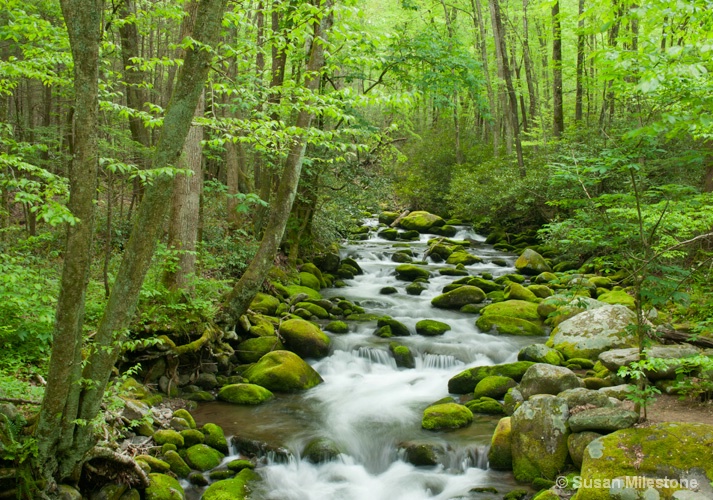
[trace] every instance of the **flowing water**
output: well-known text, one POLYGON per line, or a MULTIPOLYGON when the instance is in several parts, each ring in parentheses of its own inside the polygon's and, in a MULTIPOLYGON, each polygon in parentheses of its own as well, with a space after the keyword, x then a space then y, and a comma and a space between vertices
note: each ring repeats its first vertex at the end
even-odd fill
MULTIPOLYGON (((457 277, 440 276, 438 269, 452 266, 428 262, 433 276, 420 296, 407 295, 404 289, 408 282, 396 280, 391 255, 396 250, 391 242, 379 238, 373 230, 368 241, 348 243, 343 249, 343 257, 354 257, 365 273, 347 281, 347 288, 322 290, 324 297, 339 296, 358 303, 370 313, 390 316, 408 326, 414 335, 385 340, 374 336, 375 322, 351 323, 349 334, 332 336, 333 352, 329 357, 310 363, 324 377, 324 383, 300 395, 281 396, 259 407, 239 407, 219 402, 204 404, 193 414, 200 423, 213 422, 222 426, 227 434, 262 441, 288 450, 290 454, 268 454, 265 466, 258 469, 264 480, 260 490, 253 493, 253 498, 276 500, 397 500, 482 498, 473 488, 493 486, 502 494, 516 486, 511 475, 487 470, 487 448, 498 418, 477 415, 472 426, 452 432, 432 432, 421 429, 422 412, 426 406, 448 395, 448 380, 466 367, 514 361, 519 348, 542 339, 491 335, 479 332, 474 323, 478 316, 433 308, 429 301, 457 277), (416 467, 406 462, 399 445, 405 442, 433 443, 448 451, 440 466, 416 467), (329 438, 343 451, 338 460, 319 465, 301 459, 300 454, 307 442, 317 437, 329 438), (391 339, 407 345, 416 357, 416 367, 411 369, 398 368, 388 350, 391 339), (415 336, 415 324, 422 319, 434 319, 448 323, 453 329, 438 337, 415 336), (379 295, 384 286, 395 286, 399 293, 392 295, 379 295)), ((514 257, 494 250, 469 229, 463 228, 454 239, 469 238, 475 240, 469 251, 483 258, 483 263, 466 267, 471 276, 487 271, 496 277, 513 271, 514 257), (505 259, 510 265, 503 267, 491 263, 494 258, 505 259)), ((420 241, 410 243, 417 261, 426 252, 428 236, 422 235, 420 241)))

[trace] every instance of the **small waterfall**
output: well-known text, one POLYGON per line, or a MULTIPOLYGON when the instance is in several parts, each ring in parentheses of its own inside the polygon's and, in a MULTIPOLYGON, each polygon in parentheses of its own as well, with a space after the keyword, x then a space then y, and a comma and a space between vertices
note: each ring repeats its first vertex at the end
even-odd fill
POLYGON ((357 355, 362 358, 369 360, 371 362, 389 366, 396 369, 396 364, 394 359, 388 351, 371 347, 359 347, 357 350, 357 355))
POLYGON ((426 353, 416 358, 416 369, 450 370, 454 368, 463 367, 464 363, 452 355, 436 354, 426 353))

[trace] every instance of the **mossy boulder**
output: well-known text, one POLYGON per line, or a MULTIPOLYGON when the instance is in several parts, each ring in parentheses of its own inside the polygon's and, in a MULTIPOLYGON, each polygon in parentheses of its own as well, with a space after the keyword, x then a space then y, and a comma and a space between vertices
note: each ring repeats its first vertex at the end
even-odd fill
POLYGON ((512 443, 513 469, 516 480, 524 482, 530 482, 540 477, 553 480, 566 466, 568 455, 567 439, 570 433, 567 423, 569 416, 569 410, 564 400, 550 395, 538 395, 523 403, 514 413, 511 418, 512 432, 512 443))
POLYGON ((619 289, 606 292, 598 296, 597 300, 610 304, 618 304, 623 305, 631 309, 635 309, 635 300, 633 296, 629 294, 623 289, 619 289))
POLYGON ((149 485, 144 492, 144 496, 145 500, 181 500, 185 499, 185 493, 178 480, 173 477, 164 474, 152 473, 149 476, 149 485))
POLYGON ((531 291, 537 298, 542 299, 552 296, 554 293, 552 289, 548 286, 540 284, 535 284, 527 286, 527 290, 531 291))
POLYGON ((474 277, 470 278, 466 284, 477 287, 481 289, 487 293, 494 291, 499 291, 504 289, 504 286, 495 282, 491 280, 480 277, 474 277))
MULTIPOLYGON (((581 471, 582 482, 593 485, 589 489, 580 489, 573 499, 578 500, 607 500, 611 498, 639 498, 639 492, 632 489, 628 492, 625 484, 611 484, 613 479, 622 477, 683 479, 696 480, 700 494, 713 499, 713 489, 710 484, 713 479, 713 426, 699 423, 658 423, 645 427, 624 429, 591 441, 584 451, 581 471)), ((651 496, 646 498, 671 498, 675 492, 673 488, 654 487, 661 496, 651 496)), ((683 495, 677 498, 688 498, 683 495)))
POLYGON ((481 315, 476 321, 476 326, 483 332, 490 332, 494 330, 499 334, 504 334, 524 336, 545 336, 545 331, 541 325, 519 318, 504 316, 489 315, 487 316, 481 315))
MULTIPOLYGON (((586 406, 595 407, 607 407, 612 405, 607 395, 599 391, 581 387, 579 388, 568 389, 559 393, 558 396, 566 401, 570 409, 586 406)), ((579 432, 573 429, 573 432, 579 432)))
POLYGON ((250 460, 246 459, 235 459, 227 464, 228 469, 235 472, 239 472, 245 469, 255 469, 256 466, 255 463, 250 460))
POLYGON ((638 422, 638 414, 619 407, 601 407, 597 408, 586 409, 571 416, 569 422, 570 428, 573 432, 594 431, 603 433, 607 433, 631 427, 638 422))
POLYGON ((304 287, 307 287, 317 291, 321 290, 321 285, 319 279, 314 275, 310 273, 306 272, 299 272, 300 283, 299 284, 304 287))
POLYGON ((321 376, 309 365, 296 354, 289 351, 274 351, 265 355, 256 363, 245 371, 243 375, 252 383, 259 385, 274 392, 284 392, 288 393, 301 391, 309 389, 323 382, 321 376))
POLYGON ((474 414, 499 415, 505 414, 504 405, 492 398, 488 397, 481 397, 467 402, 466 407, 474 414))
POLYGON ((157 445, 162 445, 166 443, 170 443, 175 445, 180 448, 184 446, 184 440, 179 432, 171 429, 162 429, 164 430, 159 430, 154 433, 153 438, 157 445))
POLYGON ((502 399, 510 388, 515 387, 517 384, 513 378, 494 375, 486 377, 479 382, 476 386, 473 394, 474 398, 487 397, 497 399, 502 399))
POLYGON ((345 334, 349 332, 349 327, 346 322, 342 321, 333 321, 324 326, 324 330, 334 333, 341 334, 345 334))
POLYGON ((280 304, 280 300, 270 295, 263 293, 258 293, 253 300, 250 305, 250 309, 254 312, 271 316, 274 315, 277 308, 280 304))
POLYGON ((216 467, 220 464, 225 455, 214 448, 205 444, 197 444, 187 449, 185 459, 188 465, 197 470, 203 471, 207 471, 216 467))
POLYGON ((400 214, 399 212, 389 211, 382 211, 378 216, 378 221, 380 224, 389 225, 396 221, 400 214))
POLYGON ((445 220, 438 216, 425 211, 413 211, 399 222, 400 227, 409 230, 414 230, 420 233, 426 233, 433 227, 440 227, 445 225, 445 220))
POLYGON ((388 316, 385 316, 378 319, 377 323, 377 327, 380 328, 387 326, 390 327, 392 335, 397 336, 408 336, 411 334, 407 326, 400 322, 388 316))
POLYGON ((398 230, 392 228, 388 228, 378 232, 377 234, 379 237, 389 241, 394 241, 397 239, 398 235, 398 230))
POLYGON ((450 255, 446 260, 446 264, 457 265, 461 265, 466 266, 482 262, 484 260, 482 258, 472 254, 462 249, 458 249, 453 252, 450 255))
POLYGON ((141 461, 148 465, 151 472, 162 473, 168 472, 170 469, 170 464, 164 460, 163 460, 151 455, 138 455, 136 458, 137 461, 141 461))
POLYGON ((205 439, 205 435, 200 431, 196 429, 188 429, 180 432, 181 435, 184 439, 185 446, 188 447, 198 444, 204 443, 205 439))
POLYGON ((515 268, 521 273, 534 276, 547 272, 552 272, 551 268, 540 254, 530 248, 526 248, 522 253, 515 263, 515 268))
POLYGON ((307 295, 308 299, 319 300, 323 298, 320 293, 312 288, 295 284, 286 286, 278 283, 273 283, 273 285, 285 298, 292 297, 303 294, 307 295))
POLYGON ((223 453, 228 453, 229 450, 227 440, 223 430, 219 425, 212 423, 207 423, 201 429, 205 436, 204 443, 209 446, 223 453))
POLYGON ((451 430, 469 426, 473 420, 473 413, 466 407, 456 403, 445 403, 431 406, 425 409, 422 420, 422 428, 429 430, 451 430))
POLYGON ((316 438, 307 443, 307 444, 302 452, 302 457, 308 461, 315 464, 330 462, 337 459, 341 453, 341 451, 338 446, 333 440, 326 438, 316 438))
POLYGON ((232 479, 226 479, 214 482, 206 489, 200 500, 244 500, 248 498, 250 492, 249 483, 253 481, 259 481, 260 477, 253 471, 249 469, 244 469, 232 479))
POLYGON ((431 301, 431 303, 434 307, 446 309, 459 309, 468 304, 477 304, 483 302, 486 297, 485 293, 479 288, 472 286, 466 285, 435 297, 431 301))
POLYGON ((541 324, 541 318, 537 311, 539 306, 535 303, 521 300, 505 300, 507 301, 491 304, 485 307, 480 313, 484 316, 504 316, 517 318, 529 321, 537 324, 541 324))
POLYGON ((419 278, 428 279, 430 272, 426 269, 417 265, 411 264, 402 264, 395 267, 396 277, 401 280, 409 281, 413 281, 419 278))
POLYGON ((504 296, 506 300, 520 300, 537 303, 541 300, 530 290, 522 285, 518 283, 509 283, 505 289, 504 296))
POLYGON ((182 408, 177 410, 173 413, 174 417, 185 419, 188 424, 190 429, 196 429, 196 424, 195 420, 191 414, 185 409, 182 408))
POLYGON ((421 283, 419 282, 413 282, 415 283, 411 283, 405 287, 406 293, 409 295, 417 296, 421 294, 423 291, 427 289, 428 288, 421 283))
POLYGON ((548 344, 563 353, 566 358, 581 358, 596 360, 599 354, 607 350, 633 346, 634 338, 626 333, 627 327, 634 324, 636 320, 635 314, 625 306, 605 304, 601 307, 584 311, 562 322, 552 331, 548 344))
POLYGON ((512 447, 511 440, 512 434, 511 421, 510 417, 501 418, 498 423, 491 440, 491 445, 488 451, 488 465, 490 469, 505 471, 512 470, 512 447))
POLYGON ((236 355, 241 362, 246 364, 256 362, 264 355, 274 350, 281 350, 285 348, 277 336, 265 336, 263 337, 253 338, 243 341, 236 347, 235 352, 236 355))
POLYGON ((586 448, 592 441, 602 436, 602 434, 590 431, 583 432, 573 432, 568 438, 568 450, 573 463, 578 469, 582 467, 583 455, 586 448))
POLYGON ((394 357, 397 367, 406 368, 410 369, 415 368, 415 358, 409 347, 392 342, 389 346, 390 351, 394 357))
POLYGON ((580 388, 581 384, 579 379, 575 373, 564 367, 538 363, 530 367, 523 376, 521 380, 519 389, 523 396, 526 400, 532 396, 539 394, 545 394, 556 395, 568 389, 580 388))
POLYGON ((404 451, 404 457, 405 461, 418 467, 438 465, 443 462, 446 453, 444 448, 437 444, 422 442, 405 442, 399 444, 399 448, 404 451))
POLYGON ((280 325, 279 334, 284 340, 286 346, 300 356, 316 358, 323 358, 329 354, 331 341, 327 335, 321 331, 319 327, 308 321, 300 319, 292 319, 284 322, 280 325))
POLYGON ((221 388, 218 394, 218 399, 234 404, 243 405, 256 405, 261 404, 275 397, 272 392, 258 385, 240 383, 242 384, 235 384, 227 385, 221 388))
POLYGON ((531 361, 537 363, 544 363, 559 366, 564 362, 564 356, 557 350, 547 346, 544 344, 532 344, 521 349, 518 354, 518 360, 523 361, 531 361))
POLYGON ((191 470, 190 468, 183 459, 177 452, 173 450, 169 450, 163 454, 164 461, 168 463, 171 471, 179 477, 183 478, 187 477, 191 470))
POLYGON ((475 388, 478 382, 488 376, 497 375, 511 378, 517 381, 521 380, 524 374, 534 363, 527 361, 517 361, 519 362, 490 366, 478 366, 467 369, 461 372, 450 379, 448 383, 448 392, 455 394, 464 394, 471 393, 475 388))
POLYGON ((434 320, 425 319, 417 322, 416 326, 416 330, 417 334, 425 336, 437 336, 442 335, 447 331, 451 330, 451 326, 446 323, 434 320))

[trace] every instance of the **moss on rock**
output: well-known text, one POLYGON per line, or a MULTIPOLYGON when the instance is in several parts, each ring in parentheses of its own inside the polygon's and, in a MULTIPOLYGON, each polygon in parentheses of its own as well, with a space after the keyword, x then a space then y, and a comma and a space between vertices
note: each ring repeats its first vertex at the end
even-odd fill
POLYGON ((541 300, 535 293, 522 285, 518 283, 511 283, 506 286, 504 296, 506 300, 523 300, 529 302, 537 303, 541 300))
POLYGON ((518 318, 506 316, 491 315, 482 315, 476 320, 475 325, 483 332, 487 333, 494 330, 499 334, 507 335, 530 336, 545 336, 545 331, 540 325, 530 321, 518 318))
POLYGON ((257 313, 269 315, 269 316, 274 315, 276 310, 280 303, 280 300, 270 295, 263 293, 258 293, 253 300, 250 305, 250 309, 257 313))
POLYGON ((216 467, 220 464, 225 455, 219 451, 205 444, 197 444, 187 449, 185 459, 188 465, 195 469, 202 471, 207 471, 216 467))
POLYGON ((451 326, 446 323, 434 320, 425 319, 418 322, 415 327, 416 331, 419 335, 428 336, 435 336, 442 335, 447 331, 451 330, 451 326))
POLYGON ((530 366, 535 364, 529 361, 517 361, 519 362, 490 366, 478 366, 467 369, 461 372, 450 379, 448 385, 449 392, 455 394, 466 394, 474 391, 477 384, 484 378, 491 375, 498 375, 512 378, 518 382, 530 366))
POLYGON ((256 405, 261 404, 275 397, 272 392, 258 385, 240 383, 242 384, 233 384, 222 387, 218 394, 218 399, 234 404, 245 405, 256 405))
POLYGON ((422 428, 429 430, 447 430, 465 427, 471 424, 473 420, 473 413, 466 407, 456 403, 447 403, 430 406, 424 412, 422 422, 422 428))
POLYGON ((311 322, 300 319, 292 319, 284 322, 280 325, 279 334, 284 340, 286 346, 300 356, 316 358, 322 358, 328 355, 331 343, 329 337, 311 322))
POLYGON ((345 334, 349 332, 349 328, 346 322, 342 321, 333 321, 324 326, 324 330, 334 333, 341 334, 345 334))
POLYGON ((501 415, 505 414, 504 406, 496 400, 490 397, 480 397, 466 403, 466 407, 474 414, 501 415))
POLYGON ((180 448, 184 446, 184 440, 179 432, 171 429, 164 429, 156 431, 153 435, 153 438, 157 445, 162 445, 166 443, 170 443, 175 445, 180 448))
POLYGON ((204 433, 205 437, 204 443, 209 446, 223 453, 228 453, 229 450, 227 440, 223 430, 218 424, 208 423, 202 427, 202 432, 204 433))
POLYGON ((445 220, 438 216, 425 211, 414 211, 399 221, 399 226, 407 230, 413 230, 424 233, 433 227, 440 227, 445 225, 445 220))
POLYGON ((520 273, 531 275, 538 275, 545 272, 551 272, 552 270, 543 257, 535 251, 527 247, 522 253, 515 263, 515 267, 520 273))
POLYGON ((411 334, 407 326, 400 322, 388 316, 384 316, 379 318, 377 322, 377 328, 389 327, 391 332, 395 336, 408 336, 411 334))
POLYGON ((164 453, 164 459, 170 466, 170 470, 179 477, 183 478, 187 477, 191 470, 190 468, 183 459, 176 451, 171 450, 164 453))
POLYGON ((512 470, 511 428, 511 417, 506 417, 499 420, 491 440, 491 445, 488 454, 488 465, 491 469, 504 471, 507 470, 512 470))
POLYGON ((236 347, 235 352, 236 355, 241 362, 247 364, 256 362, 264 355, 274 350, 283 350, 284 346, 277 335, 273 336, 265 336, 246 340, 242 342, 236 347))
POLYGON ((487 397, 497 399, 502 399, 510 388, 516 387, 517 383, 513 378, 494 375, 492 376, 488 376, 481 380, 476 386, 473 393, 474 398, 487 397))
POLYGON ((184 439, 185 446, 188 447, 192 446, 196 444, 202 444, 205 440, 205 435, 200 431, 196 429, 189 429, 179 432, 184 439))
POLYGON ((518 360, 523 361, 530 361, 538 363, 544 363, 559 366, 564 362, 564 356, 558 351, 543 344, 532 344, 520 350, 518 354, 518 360))
POLYGON ((309 389, 323 382, 321 376, 308 364, 296 354, 288 351, 274 351, 263 356, 260 360, 245 371, 243 375, 252 383, 259 385, 274 392, 297 392, 309 389))
POLYGON ((517 318, 529 321, 535 324, 541 324, 542 320, 537 311, 539 306, 535 303, 521 300, 507 300, 505 301, 492 304, 485 307, 480 313, 484 316, 503 316, 517 318))
POLYGON ((185 499, 185 493, 178 480, 170 476, 163 474, 153 473, 149 475, 150 485, 144 492, 144 496, 145 500, 181 500, 185 499))
POLYGON ((434 307, 448 309, 459 309, 468 304, 477 304, 483 302, 486 297, 485 293, 479 288, 469 285, 465 285, 456 289, 437 296, 432 299, 431 303, 434 307))
POLYGON ((249 498, 249 483, 253 481, 259 481, 260 477, 256 473, 249 469, 245 469, 233 478, 217 481, 210 485, 203 494, 202 500, 244 500, 249 498))
POLYGON ((418 278, 428 279, 430 272, 426 269, 417 265, 411 264, 401 264, 395 268, 397 278, 401 280, 409 281, 413 281, 418 278))

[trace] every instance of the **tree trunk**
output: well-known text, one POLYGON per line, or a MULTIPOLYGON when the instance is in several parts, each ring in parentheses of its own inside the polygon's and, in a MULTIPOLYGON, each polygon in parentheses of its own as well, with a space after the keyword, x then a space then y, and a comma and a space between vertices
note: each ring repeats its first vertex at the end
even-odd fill
POLYGON ((527 83, 529 98, 529 112, 530 118, 532 121, 536 117, 538 108, 536 88, 535 89, 534 73, 529 44, 529 32, 528 9, 529 0, 523 0, 523 37, 522 41, 523 51, 523 61, 525 68, 525 74, 527 83))
MULTIPOLYGON (((96 442, 94 426, 90 424, 98 414, 106 386, 121 349, 121 342, 135 310, 140 290, 154 252, 157 240, 162 231, 173 188, 173 179, 167 176, 156 177, 144 196, 111 293, 81 372, 81 319, 83 308, 70 307, 65 310, 59 301, 57 325, 68 322, 60 317, 74 310, 74 335, 55 339, 48 381, 54 384, 46 393, 37 433, 40 443, 40 465, 45 475, 61 480, 78 477, 86 455, 96 442), (75 422, 87 422, 80 426, 75 422)), ((166 113, 160 138, 153 159, 153 167, 163 167, 177 163, 210 67, 212 52, 205 50, 190 50, 187 54, 166 113)), ((219 38, 226 0, 202 0, 198 8, 194 38, 199 42, 197 46, 214 46, 219 38)), ((93 45, 97 50, 101 32, 101 6, 97 3, 87 7, 87 0, 63 0, 63 6, 72 10, 65 11, 71 37, 78 20, 87 18, 97 25, 92 37, 80 39, 83 52, 93 45)), ((67 258, 77 256, 87 260, 90 253, 88 244, 80 249, 70 247, 67 258)), ((74 287, 80 282, 82 298, 87 275, 75 272, 68 277, 74 287)), ((96 86, 98 58, 87 68, 93 70, 91 81, 96 86)), ((77 99, 85 99, 90 90, 85 84, 78 93, 77 99)), ((79 129, 94 132, 98 129, 84 121, 79 129)), ((93 214, 93 208, 82 221, 90 221, 93 214)), ((81 180, 85 183, 89 175, 87 171, 81 180)), ((96 153, 91 164, 96 168, 96 153)))
POLYGON ((509 100, 509 118, 512 124, 512 131, 516 148, 518 166, 521 177, 525 177, 526 173, 522 151, 519 129, 519 124, 517 106, 517 97, 513 85, 507 57, 507 50, 501 17, 499 0, 489 0, 493 28, 496 44, 496 54, 504 76, 509 100))
MULTIPOLYGON (((168 241, 168 248, 178 252, 176 267, 166 271, 163 277, 163 281, 166 287, 171 290, 190 288, 189 283, 195 272, 197 235, 199 223, 200 203, 200 198, 203 182, 202 155, 201 142, 203 138, 203 127, 193 124, 189 131, 178 166, 182 169, 190 170, 192 175, 179 174, 174 179, 173 198, 171 204, 171 212, 169 218, 168 241)), ((202 117, 204 112, 204 95, 202 95, 195 110, 195 117, 202 117)))
POLYGON ((493 135, 493 140, 494 156, 497 156, 499 151, 499 130, 493 123, 493 118, 496 113, 496 101, 490 76, 487 47, 487 38, 480 0, 471 0, 472 7, 474 11, 475 15, 473 19, 475 26, 478 31, 480 36, 479 45, 488 98, 489 110, 491 117, 488 123, 493 135))
POLYGON ((553 135, 557 138, 561 137, 564 131, 563 92, 562 69, 562 45, 561 30, 560 9, 559 0, 556 0, 552 7, 553 37, 552 66, 553 64, 553 135))
MULTIPOLYGON (((299 183, 306 145, 306 132, 310 125, 314 115, 310 110, 304 109, 299 112, 295 126, 299 130, 304 131, 300 137, 294 139, 273 202, 270 207, 270 213, 258 251, 239 281, 226 297, 223 306, 226 317, 225 320, 234 324, 247 310, 256 293, 260 290, 273 263, 283 237, 299 183)), ((332 9, 334 0, 326 0, 324 6, 325 16, 319 25, 315 25, 315 31, 307 66, 305 88, 314 93, 319 89, 321 71, 324 65, 324 45, 333 21, 332 9)))
POLYGON ((579 19, 578 24, 577 47, 576 80, 575 116, 575 121, 581 122, 583 118, 583 95, 584 87, 583 83, 584 69, 585 42, 584 23, 583 15, 585 0, 579 0, 578 5, 578 11, 579 19))
POLYGON ((68 208, 78 220, 75 225, 67 227, 67 237, 53 335, 53 343, 46 388, 36 432, 38 443, 38 467, 51 489, 55 479, 65 479, 75 467, 68 469, 63 464, 79 462, 87 450, 76 449, 72 442, 79 401, 78 393, 82 359, 81 355, 86 287, 89 279, 94 231, 95 200, 97 188, 98 150, 98 84, 99 46, 102 35, 103 0, 61 0, 61 6, 67 27, 74 64, 74 114, 73 155, 70 170, 70 196, 68 208))

